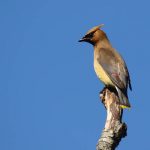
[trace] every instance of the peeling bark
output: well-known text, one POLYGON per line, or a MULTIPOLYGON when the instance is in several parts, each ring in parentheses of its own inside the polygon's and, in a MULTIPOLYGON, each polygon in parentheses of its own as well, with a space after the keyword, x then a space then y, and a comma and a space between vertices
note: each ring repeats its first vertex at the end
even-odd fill
POLYGON ((119 105, 119 100, 116 91, 113 90, 115 89, 108 88, 104 88, 102 92, 100 93, 100 97, 107 111, 107 116, 105 126, 97 145, 96 150, 116 150, 114 149, 118 146, 121 139, 127 135, 127 126, 124 122, 123 124, 122 121, 123 110, 119 105))

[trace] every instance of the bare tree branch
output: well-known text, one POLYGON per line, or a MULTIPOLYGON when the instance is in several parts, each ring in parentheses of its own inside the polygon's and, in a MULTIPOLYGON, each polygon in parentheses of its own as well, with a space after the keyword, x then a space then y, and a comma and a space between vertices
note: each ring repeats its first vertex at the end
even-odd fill
POLYGON ((127 131, 127 126, 124 122, 123 124, 122 121, 123 110, 119 105, 119 101, 118 97, 116 93, 117 92, 113 90, 115 89, 108 88, 104 88, 102 92, 100 93, 100 97, 107 111, 107 116, 104 130, 103 130, 100 138, 97 145, 96 150, 115 150, 115 149, 119 144, 119 143, 124 136, 125 138, 127 131))

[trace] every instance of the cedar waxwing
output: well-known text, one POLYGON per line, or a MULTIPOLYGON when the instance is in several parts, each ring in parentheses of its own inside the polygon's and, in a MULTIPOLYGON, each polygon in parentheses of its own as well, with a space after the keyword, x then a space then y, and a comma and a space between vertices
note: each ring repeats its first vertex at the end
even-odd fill
POLYGON ((119 99, 119 103, 122 108, 127 108, 131 107, 128 98, 127 92, 128 84, 131 91, 132 90, 129 73, 125 62, 121 56, 119 54, 111 45, 108 38, 104 31, 103 32, 100 28, 104 25, 100 25, 95 27, 94 27, 86 33, 86 34, 83 38, 78 41, 81 42, 87 42, 93 45, 94 47, 94 69, 98 77, 106 86, 107 87, 111 87, 115 89, 117 91, 119 99))

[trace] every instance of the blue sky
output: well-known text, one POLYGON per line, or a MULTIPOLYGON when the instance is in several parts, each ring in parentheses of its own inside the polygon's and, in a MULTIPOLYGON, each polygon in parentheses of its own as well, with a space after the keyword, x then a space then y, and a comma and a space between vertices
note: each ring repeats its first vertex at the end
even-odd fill
POLYGON ((149 115, 150 111, 149 107, 150 103, 149 97, 150 55, 150 11, 149 7, 150 3, 148 0, 129 1, 131 0, 122 1, 118 0, 114 1, 90 0, 78 0, 74 1, 66 0, 61 1, 55 0, 1 0, 0 5, 0 72, 0 146, 0 150, 56 150, 60 149, 65 150, 69 149, 76 150, 88 150, 95 149, 98 139, 104 126, 106 114, 104 108, 99 99, 99 91, 103 89, 103 84, 99 81, 95 74, 93 67, 93 49, 91 45, 77 42, 86 32, 87 30, 96 25, 104 23, 103 29, 107 34, 112 44, 122 55, 126 61, 130 72, 133 89, 129 94, 130 101, 132 106, 132 110, 125 110, 123 119, 128 125, 128 135, 119 145, 118 150, 125 149, 135 149, 137 150, 149 148, 150 120, 149 115))

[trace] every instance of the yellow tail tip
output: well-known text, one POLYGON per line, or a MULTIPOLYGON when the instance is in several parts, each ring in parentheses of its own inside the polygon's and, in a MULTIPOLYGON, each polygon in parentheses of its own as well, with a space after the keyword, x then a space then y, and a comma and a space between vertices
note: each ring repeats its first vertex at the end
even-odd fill
POLYGON ((132 107, 129 106, 121 105, 119 106, 123 109, 130 109, 132 107))

